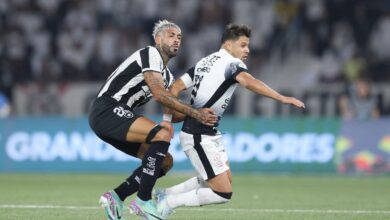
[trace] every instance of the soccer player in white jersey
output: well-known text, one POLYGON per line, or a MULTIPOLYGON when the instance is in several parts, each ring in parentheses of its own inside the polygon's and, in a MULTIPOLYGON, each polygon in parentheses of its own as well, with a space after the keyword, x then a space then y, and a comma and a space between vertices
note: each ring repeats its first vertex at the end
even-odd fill
MULTIPOLYGON (((171 88, 171 92, 176 95, 185 89, 192 88, 191 99, 191 105, 195 108, 205 107, 213 109, 220 120, 237 85, 241 85, 254 93, 268 97, 285 104, 290 104, 299 108, 305 108, 304 103, 295 98, 281 95, 261 81, 249 74, 246 66, 243 62, 249 56, 249 44, 251 31, 247 26, 243 26, 231 24, 226 27, 222 37, 220 50, 203 58, 193 67, 188 70, 181 78, 177 80, 171 88)), ((231 199, 232 193, 232 177, 229 166, 227 154, 221 140, 221 133, 217 130, 218 122, 213 126, 204 125, 189 117, 185 117, 180 136, 180 141, 185 153, 190 160, 198 175, 182 183, 167 189, 159 189, 154 191, 154 195, 158 203, 158 211, 165 220, 175 208, 182 206, 198 206, 210 204, 225 203, 231 199)), ((173 115, 179 119, 179 114, 173 115)))
POLYGON ((151 193, 157 178, 162 177, 172 166, 172 158, 168 151, 173 130, 170 123, 164 122, 157 124, 146 117, 136 112, 136 108, 149 101, 152 97, 162 105, 183 113, 206 125, 213 125, 218 119, 211 109, 196 109, 179 101, 168 89, 175 80, 167 67, 168 61, 177 54, 181 43, 181 29, 175 24, 163 19, 155 24, 153 35, 156 46, 149 46, 136 51, 124 61, 119 66, 108 78, 98 94, 92 106, 89 116, 89 123, 91 128, 101 139, 127 154, 142 160, 142 165, 137 168, 124 182, 114 189, 104 193, 100 199, 100 203, 104 207, 106 216, 108 220, 122 219, 123 201, 129 196, 138 191, 137 199, 131 202, 130 209, 136 214, 141 216, 145 219, 160 219, 156 215, 156 206, 151 197, 151 193))

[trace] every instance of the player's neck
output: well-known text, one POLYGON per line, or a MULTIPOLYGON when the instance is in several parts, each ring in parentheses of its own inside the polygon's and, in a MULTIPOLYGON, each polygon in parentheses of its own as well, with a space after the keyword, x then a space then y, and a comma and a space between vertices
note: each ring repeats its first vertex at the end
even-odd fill
POLYGON ((224 45, 223 46, 222 44, 221 49, 223 49, 232 56, 233 56, 233 55, 230 49, 224 45))
POLYGON ((164 67, 166 66, 170 58, 168 54, 163 51, 160 47, 156 46, 156 47, 162 58, 164 67))

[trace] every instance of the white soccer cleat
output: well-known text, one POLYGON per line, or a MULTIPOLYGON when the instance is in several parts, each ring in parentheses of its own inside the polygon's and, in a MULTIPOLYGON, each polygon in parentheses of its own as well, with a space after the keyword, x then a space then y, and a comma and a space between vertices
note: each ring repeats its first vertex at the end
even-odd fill
POLYGON ((165 199, 165 198, 167 194, 165 193, 165 189, 161 188, 156 188, 158 189, 154 189, 152 192, 152 199, 157 203, 162 200, 165 199))
POLYGON ((165 196, 166 194, 164 193, 164 197, 159 197, 162 198, 158 201, 157 206, 157 210, 160 214, 160 215, 164 220, 168 218, 173 212, 174 214, 174 209, 169 206, 167 200, 167 198, 165 196))

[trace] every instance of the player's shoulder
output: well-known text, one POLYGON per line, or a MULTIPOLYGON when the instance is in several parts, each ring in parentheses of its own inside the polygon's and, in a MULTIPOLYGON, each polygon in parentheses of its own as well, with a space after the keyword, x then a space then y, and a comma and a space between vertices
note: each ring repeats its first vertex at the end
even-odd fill
POLYGON ((156 53, 154 52, 159 53, 156 47, 149 45, 150 46, 146 46, 145 49, 147 49, 151 52, 156 53))
POLYGON ((232 64, 236 64, 236 65, 246 69, 247 68, 245 63, 240 59, 233 56, 225 50, 223 49, 222 49, 219 51, 218 52, 221 56, 222 57, 228 62, 226 63, 232 64))
POLYGON ((143 47, 136 51, 136 53, 143 53, 148 52, 146 53, 153 56, 156 55, 160 56, 160 53, 156 47, 148 45, 148 46, 143 47))
POLYGON ((227 55, 229 56, 225 56, 225 61, 226 59, 225 65, 232 66, 232 65, 238 67, 245 69, 247 69, 247 67, 245 63, 240 59, 232 56, 230 55, 231 56, 227 55))
POLYGON ((232 63, 233 63, 242 68, 247 69, 247 67, 245 63, 240 59, 236 58, 233 58, 232 63))
POLYGON ((147 46, 143 48, 139 51, 147 51, 150 56, 156 56, 161 57, 160 53, 156 47, 152 46, 147 46))
POLYGON ((147 70, 151 70, 159 72, 162 72, 163 68, 163 62, 162 57, 156 47, 152 46, 147 46, 143 48, 141 48, 138 52, 138 57, 140 60, 143 70, 143 72, 147 70))

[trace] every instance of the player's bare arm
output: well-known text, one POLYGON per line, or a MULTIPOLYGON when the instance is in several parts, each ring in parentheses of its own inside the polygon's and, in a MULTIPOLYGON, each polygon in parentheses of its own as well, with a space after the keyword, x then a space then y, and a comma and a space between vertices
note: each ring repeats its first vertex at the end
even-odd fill
MULTIPOLYGON (((169 89, 169 90, 175 97, 179 97, 180 92, 181 92, 186 89, 186 87, 184 83, 181 79, 177 79, 173 84, 169 89)), ((172 115, 172 117, 171 121, 174 123, 180 122, 184 120, 186 116, 186 115, 182 113, 172 109, 165 107, 164 108, 164 113, 172 115)))
MULTIPOLYGON (((169 89, 169 90, 174 96, 179 97, 179 95, 182 91, 186 90, 186 87, 184 83, 181 79, 177 79, 173 84, 169 89)), ((173 118, 172 117, 172 122, 180 122, 184 120, 186 115, 180 112, 171 109, 167 110, 171 112, 169 113, 172 114, 173 118)))
POLYGON ((182 79, 178 78, 180 79, 176 80, 170 88, 171 93, 177 97, 178 97, 178 96, 182 91, 186 90, 186 87, 182 79))
POLYGON ((176 123, 181 122, 185 119, 186 115, 182 113, 164 106, 163 109, 164 115, 166 115, 170 117, 171 117, 170 120, 172 123, 176 123))
POLYGON ((174 133, 174 129, 172 123, 175 123, 183 121, 185 117, 185 115, 177 111, 171 109, 167 107, 163 106, 163 113, 164 111, 163 119, 160 123, 160 127, 161 126, 165 128, 169 131, 171 135, 171 140, 173 137, 174 133))
POLYGON ((281 102, 285 104, 290 104, 295 106, 299 108, 305 108, 305 106, 303 102, 293 97, 284 96, 280 94, 267 85, 262 81, 255 78, 253 76, 246 72, 242 72, 237 75, 236 79, 239 83, 239 84, 255 93, 268 97, 281 102))
POLYGON ((163 86, 163 80, 161 74, 157 72, 152 71, 148 71, 144 73, 144 77, 145 81, 149 87, 156 101, 167 107, 171 108, 196 119, 202 123, 208 126, 213 126, 217 121, 217 117, 212 109, 194 109, 187 105, 183 103, 175 96, 170 92, 165 90, 163 86))

